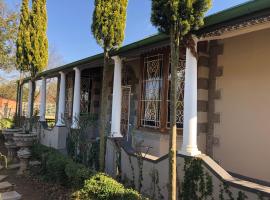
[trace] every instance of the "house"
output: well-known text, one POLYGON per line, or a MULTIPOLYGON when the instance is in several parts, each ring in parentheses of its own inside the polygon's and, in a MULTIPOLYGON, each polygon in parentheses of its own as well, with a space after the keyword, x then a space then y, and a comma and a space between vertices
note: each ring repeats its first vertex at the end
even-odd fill
MULTIPOLYGON (((178 159, 179 166, 183 167, 183 157, 188 156, 198 156, 203 158, 205 169, 210 173, 214 180, 215 191, 219 191, 220 182, 226 182, 231 186, 234 194, 239 190, 244 191, 250 199, 257 199, 257 192, 269 197, 270 191, 270 161, 269 157, 270 135, 270 105, 270 77, 270 1, 262 0, 254 0, 207 17, 203 28, 194 33, 197 44, 198 60, 193 55, 189 49, 182 49, 180 53, 177 94, 178 99, 177 120, 178 135, 177 144, 179 150, 178 159)), ((121 148, 121 160, 122 174, 129 179, 135 176, 135 185, 145 191, 151 186, 150 169, 156 169, 159 173, 161 190, 166 199, 166 186, 168 182, 168 153, 170 120, 169 116, 170 68, 170 51, 168 35, 159 34, 122 47, 112 54, 107 97, 109 101, 108 115, 109 137, 107 142, 106 171, 113 176, 116 171, 116 151, 113 138, 123 137, 128 148, 121 148), (136 155, 127 149, 136 149, 145 153, 143 157, 144 161, 141 169, 136 164, 136 155), (140 170, 145 178, 140 180, 140 170), (139 186, 138 181, 142 181, 142 186, 139 186)), ((102 78, 103 55, 99 54, 53 69, 41 73, 37 76, 42 82, 41 93, 40 121, 44 120, 44 111, 46 87, 45 80, 57 76, 59 80, 59 87, 57 111, 58 115, 56 126, 51 130, 53 139, 44 139, 44 144, 49 140, 51 145, 59 149, 64 149, 67 132, 62 116, 69 116, 72 120, 72 128, 78 128, 78 122, 74 119, 82 114, 89 113, 99 115, 102 78)))
POLYGON ((5 118, 13 118, 15 114, 16 108, 16 100, 10 99, 5 98, 0 96, 0 119, 5 118))

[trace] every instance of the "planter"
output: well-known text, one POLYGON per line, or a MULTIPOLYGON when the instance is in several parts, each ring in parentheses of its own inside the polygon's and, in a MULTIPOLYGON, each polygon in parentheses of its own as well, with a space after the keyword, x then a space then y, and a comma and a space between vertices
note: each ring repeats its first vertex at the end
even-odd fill
POLYGON ((29 148, 30 147, 33 145, 37 138, 37 134, 35 133, 26 134, 24 133, 15 133, 13 138, 16 145, 16 146, 20 148, 18 152, 17 153, 18 157, 20 160, 20 168, 18 172, 18 174, 22 174, 28 169, 29 165, 29 160, 31 156, 31 152, 29 148))
POLYGON ((6 147, 8 151, 8 155, 7 156, 8 162, 16 162, 17 160, 16 154, 17 150, 17 147, 13 139, 14 133, 18 133, 22 131, 22 129, 5 129, 7 130, 3 130, 2 133, 4 137, 6 142, 5 143, 5 147, 6 147))

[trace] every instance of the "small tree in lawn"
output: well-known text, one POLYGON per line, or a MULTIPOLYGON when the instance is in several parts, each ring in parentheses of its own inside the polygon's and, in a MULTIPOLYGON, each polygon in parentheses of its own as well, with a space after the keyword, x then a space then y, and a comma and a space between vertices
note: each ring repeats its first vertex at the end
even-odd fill
POLYGON ((107 74, 108 74, 109 55, 109 51, 120 46, 124 39, 124 35, 126 24, 126 12, 128 0, 95 0, 95 9, 93 15, 92 32, 98 43, 103 48, 104 52, 103 82, 102 83, 101 106, 100 123, 99 127, 100 141, 100 156, 99 160, 100 164, 100 170, 102 171, 104 170, 105 150, 105 133, 107 104, 108 84, 107 80, 108 80, 107 74))
POLYGON ((179 53, 181 45, 185 46, 191 49, 194 54, 196 54, 195 44, 192 38, 191 33, 198 28, 203 25, 203 21, 205 13, 211 6, 211 0, 152 0, 152 13, 151 20, 153 24, 158 27, 159 31, 170 35, 171 59, 171 90, 170 97, 171 101, 170 108, 170 122, 171 126, 170 133, 169 158, 169 200, 176 200, 176 138, 177 134, 176 129, 176 100, 177 68, 179 64, 179 53))
POLYGON ((33 85, 31 95, 32 103, 31 107, 30 118, 33 114, 33 108, 35 85, 35 81, 37 73, 42 72, 48 64, 48 41, 46 32, 47 28, 47 19, 46 4, 46 0, 32 0, 32 9, 29 13, 29 0, 23 0, 22 5, 21 12, 21 16, 18 35, 17 44, 17 55, 16 53, 17 61, 17 66, 20 71, 26 72, 30 72, 31 80, 33 85))

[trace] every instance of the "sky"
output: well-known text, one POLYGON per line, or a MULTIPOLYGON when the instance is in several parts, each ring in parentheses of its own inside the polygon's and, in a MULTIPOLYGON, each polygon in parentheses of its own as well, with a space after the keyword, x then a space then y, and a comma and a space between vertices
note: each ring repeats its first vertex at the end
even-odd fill
MULTIPOLYGON (((47 0, 48 26, 48 32, 49 46, 53 48, 58 54, 62 56, 64 62, 67 63, 81 59, 102 52, 102 50, 96 42, 91 33, 91 28, 92 15, 94 8, 94 0, 47 0)), ((150 21, 151 11, 151 0, 129 0, 127 15, 127 22, 125 38, 123 45, 131 43, 157 33, 156 28, 152 26, 150 21)), ((246 2, 248 0, 213 0, 213 6, 206 15, 212 14, 233 6, 246 2)), ((22 0, 4 0, 10 7, 19 9, 22 0)))

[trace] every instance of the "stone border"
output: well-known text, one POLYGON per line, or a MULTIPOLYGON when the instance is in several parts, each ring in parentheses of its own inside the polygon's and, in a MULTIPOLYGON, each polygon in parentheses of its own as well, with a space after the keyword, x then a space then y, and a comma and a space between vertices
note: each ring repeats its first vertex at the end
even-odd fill
POLYGON ((209 67, 210 69, 209 74, 209 78, 208 99, 208 129, 206 139, 206 154, 210 156, 211 157, 213 156, 214 134, 214 126, 216 123, 220 123, 220 113, 216 113, 215 108, 215 100, 220 99, 221 97, 221 91, 216 89, 216 79, 217 77, 221 77, 223 74, 223 67, 219 67, 218 64, 218 56, 223 54, 223 50, 224 48, 222 44, 219 44, 217 40, 215 41, 211 41, 209 44, 209 67))

